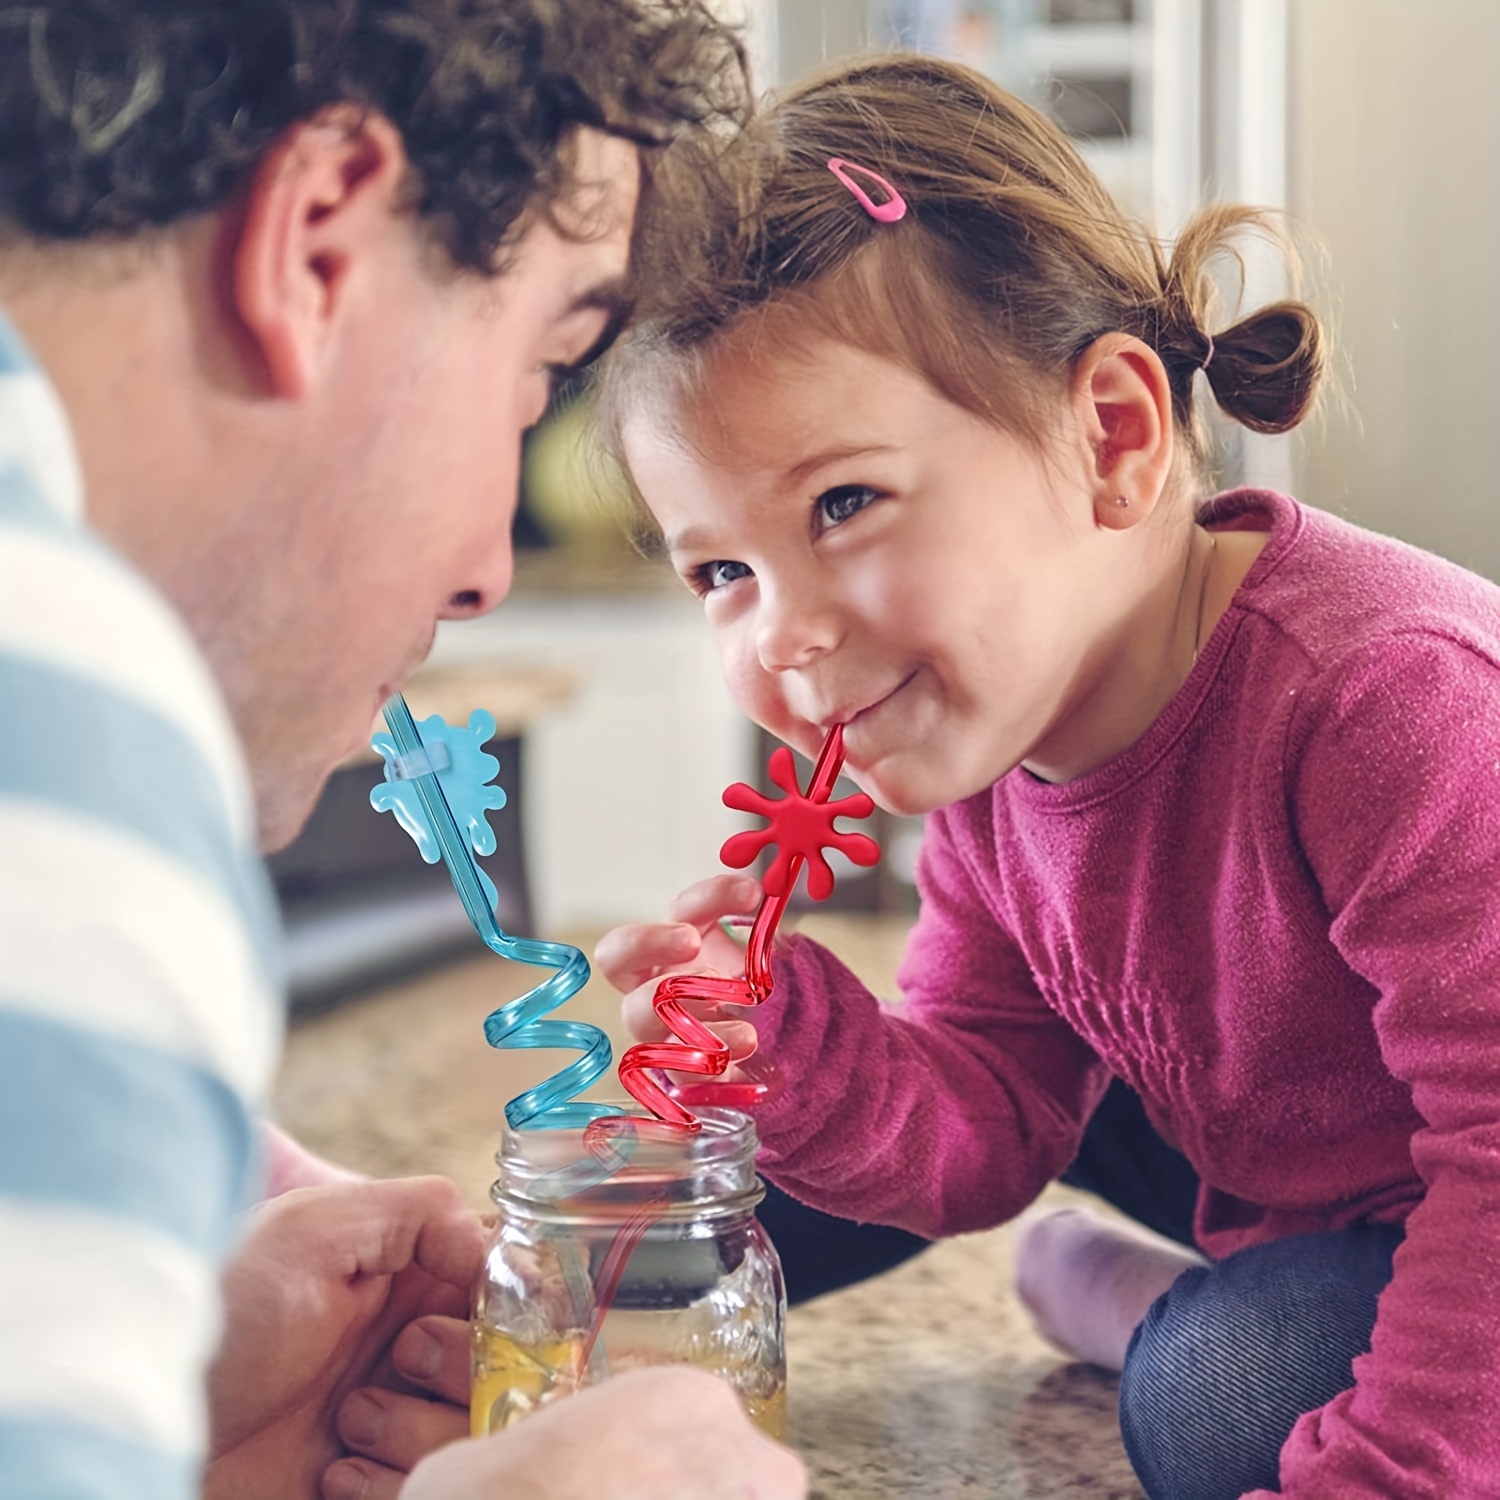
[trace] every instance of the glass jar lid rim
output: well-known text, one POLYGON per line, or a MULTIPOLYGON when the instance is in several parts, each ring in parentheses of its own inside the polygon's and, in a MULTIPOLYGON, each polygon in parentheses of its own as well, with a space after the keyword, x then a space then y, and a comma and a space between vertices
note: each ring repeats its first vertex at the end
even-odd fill
POLYGON ((741 1165, 751 1174, 758 1142, 753 1120, 742 1111, 716 1107, 699 1107, 700 1131, 669 1132, 652 1121, 641 1121, 638 1129, 631 1117, 620 1117, 620 1126, 593 1135, 585 1128, 503 1129, 495 1160, 505 1177, 516 1187, 558 1174, 599 1184, 613 1178, 628 1180, 682 1180, 714 1169, 731 1171, 741 1165))

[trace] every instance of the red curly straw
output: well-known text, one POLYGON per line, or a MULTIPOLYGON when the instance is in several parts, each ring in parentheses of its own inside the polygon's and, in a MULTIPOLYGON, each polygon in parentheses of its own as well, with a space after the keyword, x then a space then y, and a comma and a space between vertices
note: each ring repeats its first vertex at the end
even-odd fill
POLYGON ((792 794, 774 804, 744 785, 730 788, 724 795, 725 804, 766 815, 774 826, 763 834, 738 835, 724 846, 725 862, 743 865, 779 833, 780 848, 749 936, 743 978, 672 974, 660 981, 652 1001, 655 1011, 676 1041, 632 1046, 622 1057, 617 1069, 622 1086, 662 1125, 674 1131, 697 1132, 702 1124, 688 1105, 754 1106, 769 1092, 765 1083, 710 1081, 666 1087, 651 1070, 667 1070, 721 1081, 731 1062, 729 1046, 685 1007, 688 1001, 755 1006, 763 1002, 772 991, 770 960, 775 936, 801 869, 810 856, 816 860, 819 879, 810 886, 816 899, 832 889, 832 875, 822 858, 818 840, 841 848, 860 864, 873 864, 879 853, 873 841, 861 834, 833 834, 832 823, 836 816, 864 817, 874 805, 862 792, 809 819, 810 807, 827 804, 844 762, 842 726, 836 725, 829 733, 814 768, 805 797, 798 793, 789 750, 779 749, 773 760, 773 777, 792 794))

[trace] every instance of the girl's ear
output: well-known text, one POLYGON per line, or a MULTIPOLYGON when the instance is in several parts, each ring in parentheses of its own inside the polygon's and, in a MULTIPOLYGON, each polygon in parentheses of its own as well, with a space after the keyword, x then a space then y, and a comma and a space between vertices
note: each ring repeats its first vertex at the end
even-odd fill
POLYGON ((1119 332, 1097 338, 1076 361, 1071 382, 1071 399, 1091 454, 1091 481, 1095 525, 1118 531, 1139 523, 1153 511, 1167 485, 1175 450, 1171 391, 1164 365, 1154 350, 1137 338, 1119 332))

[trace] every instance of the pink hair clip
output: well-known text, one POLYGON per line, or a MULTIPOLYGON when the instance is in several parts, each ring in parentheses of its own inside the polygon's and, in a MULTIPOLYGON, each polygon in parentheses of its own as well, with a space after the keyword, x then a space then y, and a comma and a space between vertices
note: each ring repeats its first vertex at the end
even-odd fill
POLYGON ((832 157, 827 163, 829 170, 851 193, 872 219, 882 223, 894 223, 903 218, 907 211, 907 202, 886 178, 869 169, 847 161, 840 157, 832 157), (850 176, 851 172, 857 172, 877 185, 887 196, 886 201, 878 203, 850 176))

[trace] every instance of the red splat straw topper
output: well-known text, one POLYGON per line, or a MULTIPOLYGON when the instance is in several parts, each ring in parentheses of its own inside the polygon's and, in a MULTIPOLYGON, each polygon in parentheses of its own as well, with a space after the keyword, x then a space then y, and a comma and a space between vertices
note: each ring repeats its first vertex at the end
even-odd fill
POLYGON ((842 725, 833 727, 822 747, 805 795, 799 789, 791 750, 780 746, 769 759, 769 778, 787 794, 780 798, 766 796, 742 782, 729 787, 722 796, 726 806, 766 818, 767 828, 733 835, 722 847, 721 860, 732 868, 745 868, 767 847, 774 845, 777 852, 763 880, 764 895, 750 932, 744 977, 733 979, 699 975, 670 975, 660 981, 652 1001, 657 1014, 677 1041, 633 1046, 623 1054, 617 1069, 622 1086, 658 1121, 675 1130, 698 1131, 700 1124, 689 1105, 752 1106, 767 1093, 764 1083, 711 1081, 668 1087, 652 1070, 701 1075, 707 1080, 720 1080, 731 1064, 729 1047, 684 1007, 687 1001, 758 1005, 772 992, 770 958, 775 935, 803 865, 808 865, 808 891, 813 900, 825 900, 834 887, 834 874, 822 851, 832 847, 860 866, 872 866, 880 856, 877 844, 865 834, 838 832, 833 825, 837 818, 866 818, 874 809, 873 801, 864 793, 829 801, 844 760, 842 725))

